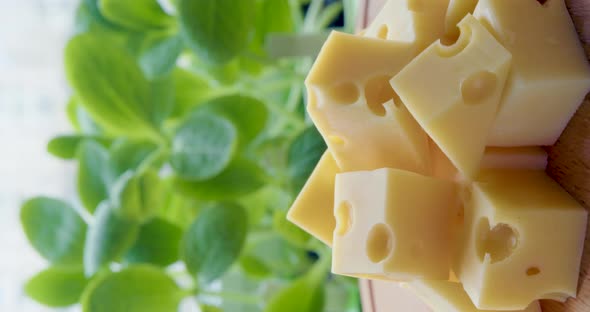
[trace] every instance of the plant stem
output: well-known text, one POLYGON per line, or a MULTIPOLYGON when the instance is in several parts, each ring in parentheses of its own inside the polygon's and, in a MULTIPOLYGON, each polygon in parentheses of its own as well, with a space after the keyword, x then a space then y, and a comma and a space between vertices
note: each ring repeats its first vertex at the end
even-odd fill
POLYGON ((307 13, 304 20, 303 27, 303 32, 313 32, 316 30, 317 26, 317 20, 321 10, 322 9, 324 0, 311 0, 307 13))

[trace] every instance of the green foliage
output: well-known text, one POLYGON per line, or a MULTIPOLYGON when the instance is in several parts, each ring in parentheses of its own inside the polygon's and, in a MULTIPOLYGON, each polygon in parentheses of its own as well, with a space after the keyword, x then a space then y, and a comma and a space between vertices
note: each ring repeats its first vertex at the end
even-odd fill
MULTIPOLYGON (((341 278, 325 278, 329 271, 326 247, 286 220, 285 213, 327 147, 306 116, 303 80, 323 39, 330 32, 325 26, 354 1, 344 0, 325 6, 321 0, 168 0, 173 9, 164 11, 158 0, 82 0, 76 12, 74 35, 64 49, 65 74, 73 93, 65 109, 74 132, 53 138, 47 145, 47 152, 77 164, 76 188, 80 206, 44 196, 26 200, 21 209, 22 227, 31 245, 50 265, 27 283, 25 290, 31 299, 55 308, 80 303, 84 312, 176 311, 182 297, 192 296, 205 311, 317 311, 324 307, 324 289, 343 288, 341 278), (221 281, 222 290, 215 290, 213 281, 221 281)), ((344 291, 336 302, 358 302, 357 296, 344 291)), ((347 28, 353 15, 346 11, 347 28)))
POLYGON ((137 239, 132 247, 129 249, 124 257, 125 262, 132 263, 147 263, 163 267, 171 264, 177 261, 179 253, 180 243, 183 232, 180 227, 165 220, 160 218, 155 218, 141 226, 137 239))
POLYGON ((237 204, 221 203, 206 208, 189 228, 185 235, 183 243, 183 258, 189 272, 197 276, 200 281, 209 282, 216 279, 222 275, 238 257, 240 253, 247 234, 247 215, 245 210, 237 204))
POLYGON ((115 273, 107 273, 91 282, 84 292, 81 300, 83 311, 92 312, 163 312, 176 311, 182 295, 181 291, 172 279, 162 270, 148 265, 135 265, 115 273))
POLYGON ((85 237, 86 227, 85 223, 74 209, 68 204, 60 200, 46 197, 35 197, 25 202, 22 207, 20 213, 21 222, 25 233, 30 243, 39 253, 42 256, 53 264, 70 265, 75 265, 81 261, 85 237))
POLYGON ((188 46, 201 58, 209 63, 216 64, 224 63, 229 61, 247 48, 250 33, 254 26, 255 10, 255 0, 242 0, 238 1, 228 0, 218 0, 214 1, 204 0, 180 0, 178 5, 180 24, 188 46))
POLYGON ((325 290, 324 289, 324 280, 327 274, 326 269, 329 265, 330 257, 324 257, 306 274, 293 282, 291 285, 282 290, 276 295, 272 299, 266 307, 265 312, 296 312, 300 311, 321 312, 323 308, 325 290))
POLYGON ((35 300, 45 305, 52 307, 65 307, 77 303, 89 280, 85 276, 82 268, 74 266, 62 267, 52 267, 40 272, 29 280, 25 286, 25 290, 26 294, 35 300))
POLYGON ((102 202, 95 213, 95 219, 93 224, 88 228, 88 232, 86 238, 84 253, 84 270, 87 276, 90 276, 97 272, 111 262, 118 259, 125 254, 130 247, 135 243, 138 235, 140 226, 137 221, 125 218, 116 213, 109 204, 108 202, 102 202))
POLYGON ((163 11, 157 0, 99 0, 99 7, 102 15, 112 22, 126 28, 133 30, 140 31, 152 28, 165 28, 173 25, 174 20, 163 11))
POLYGON ((113 182, 112 169, 110 165, 108 151, 101 145, 93 141, 85 141, 78 149, 78 159, 79 163, 78 174, 78 191, 81 202, 88 211, 93 213, 100 202, 107 198, 109 185, 113 182))
POLYGON ((234 155, 236 149, 238 136, 236 127, 226 118, 213 114, 204 112, 190 116, 176 131, 172 144, 172 153, 170 163, 178 175, 185 179, 198 181, 211 178, 222 172, 229 164, 234 155))
POLYGON ((288 162, 289 174, 295 191, 298 192, 303 186, 309 175, 310 175, 318 161, 326 149, 326 145, 318 131, 314 128, 310 127, 297 136, 289 148, 288 155, 288 162))

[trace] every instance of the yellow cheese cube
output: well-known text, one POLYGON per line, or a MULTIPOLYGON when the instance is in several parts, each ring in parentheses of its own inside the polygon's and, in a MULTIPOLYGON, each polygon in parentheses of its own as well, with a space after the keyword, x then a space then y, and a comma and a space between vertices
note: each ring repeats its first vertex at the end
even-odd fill
POLYGON ((449 278, 453 215, 457 209, 456 187, 452 182, 433 178, 402 170, 384 168, 376 170, 339 173, 336 178, 334 213, 338 222, 334 234, 332 271, 337 274, 349 275, 398 280, 406 280, 420 278, 447 280, 449 278))
POLYGON ((472 187, 470 199, 465 201, 464 222, 460 251, 455 258, 453 268, 475 306, 481 309, 513 310, 524 309, 534 300, 543 299, 565 300, 569 296, 575 296, 579 270, 586 230, 587 216, 586 210, 555 182, 541 171, 531 170, 495 170, 482 172, 472 187))
POLYGON ((336 224, 333 213, 334 201, 334 189, 335 177, 340 171, 334 159, 328 150, 326 151, 318 163, 301 191, 292 205, 287 215, 287 219, 312 235, 329 246, 332 245, 333 232, 336 224))
MULTIPOLYGON (((480 169, 521 169, 544 170, 547 164, 547 154, 541 147, 486 147, 484 155, 481 162, 480 169)), ((431 159, 433 170, 433 176, 438 178, 456 181, 470 181, 464 177, 463 178, 456 168, 448 158, 434 142, 430 141, 431 152, 431 159)))
POLYGON ((590 68, 563 0, 549 0, 542 5, 536 0, 480 0, 474 12, 474 16, 490 29, 496 37, 513 55, 512 67, 497 117, 489 137, 488 145, 498 146, 552 145, 559 136, 587 93, 590 89, 590 68))
POLYGON ((484 151, 489 131, 493 123, 510 65, 511 56, 473 16, 467 15, 459 24, 461 34, 457 42, 450 46, 445 46, 438 42, 427 48, 390 81, 394 89, 421 126, 443 151, 464 176, 471 177, 477 174, 484 151))
POLYGON ((448 8, 446 13, 445 26, 445 37, 450 40, 455 40, 459 37, 460 33, 459 29, 457 26, 460 21, 468 14, 473 13, 474 10, 477 4, 478 0, 450 0, 448 8))
POLYGON ((370 37, 410 43, 420 51, 441 37, 444 33, 445 14, 449 0, 389 0, 368 27, 364 35, 370 37))
POLYGON ((316 126, 326 141, 339 166, 343 171, 370 170, 385 167, 398 168, 423 173, 429 173, 427 136, 393 92, 388 80, 410 61, 414 54, 412 49, 406 44, 332 32, 323 48, 306 80, 309 99, 307 109, 316 126))
MULTIPOLYGON (((417 295, 429 306, 436 312, 500 312, 500 310, 481 310, 475 307, 460 283, 456 283, 444 281, 417 280, 409 283, 402 283, 402 286, 411 290, 417 295)), ((539 301, 535 301, 526 308, 522 310, 512 310, 504 312, 541 312, 539 301)))

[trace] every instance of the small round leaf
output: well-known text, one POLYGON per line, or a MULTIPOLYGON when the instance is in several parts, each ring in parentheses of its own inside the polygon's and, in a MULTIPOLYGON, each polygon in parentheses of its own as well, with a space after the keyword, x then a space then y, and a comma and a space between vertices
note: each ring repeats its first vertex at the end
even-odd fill
POLYGON ((22 207, 20 213, 21 222, 25 233, 32 246, 46 259, 52 263, 57 264, 71 265, 81 263, 87 226, 75 210, 68 204, 60 200, 44 197, 36 197, 25 202, 22 207))
POLYGON ((82 293, 88 282, 81 266, 65 267, 51 267, 39 273, 29 280, 25 286, 25 291, 29 297, 42 304, 52 307, 64 307, 72 305, 78 302, 82 293))
POLYGON ((119 272, 105 274, 91 283, 84 292, 81 300, 83 312, 164 312, 177 311, 179 303, 182 298, 181 291, 172 279, 168 276, 159 268, 147 265, 139 265, 129 267, 119 272))
POLYGON ((198 200, 223 200, 234 199, 253 192, 257 190, 265 184, 265 178, 262 169, 253 162, 243 159, 238 158, 233 161, 225 170, 218 175, 208 180, 202 181, 188 181, 177 177, 173 181, 175 189, 186 196, 198 200))
POLYGON ((209 113, 204 113, 191 116, 181 125, 176 132, 172 145, 171 165, 177 174, 185 179, 194 180, 203 180, 211 178, 220 173, 228 166, 233 157, 237 143, 237 131, 233 124, 225 118, 209 113))
POLYGON ((233 263, 239 256, 247 234, 247 228, 248 224, 246 211, 240 206, 236 204, 226 203, 221 203, 216 205, 207 207, 201 212, 199 216, 186 232, 184 237, 183 248, 183 258, 186 264, 187 268, 192 274, 196 274, 200 280, 206 283, 219 278, 233 263))
POLYGON ((141 226, 137 240, 124 257, 125 261, 131 263, 148 263, 160 266, 166 266, 171 264, 179 259, 179 249, 182 236, 182 229, 176 225, 160 218, 154 218, 149 222, 141 226))

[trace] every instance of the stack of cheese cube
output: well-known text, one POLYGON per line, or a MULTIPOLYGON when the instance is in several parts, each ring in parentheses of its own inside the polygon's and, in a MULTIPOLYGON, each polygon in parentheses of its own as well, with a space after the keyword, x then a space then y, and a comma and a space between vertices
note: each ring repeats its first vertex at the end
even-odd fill
POLYGON ((417 292, 437 311, 476 311, 483 310, 540 311, 538 299, 564 300, 575 295, 587 221, 587 212, 544 172, 547 156, 541 147, 553 144, 590 89, 590 68, 563 0, 444 0, 389 0, 369 28, 357 36, 334 31, 327 40, 306 80, 309 114, 329 147, 288 213, 288 219, 333 248, 332 273, 364 278, 398 281, 417 292))

